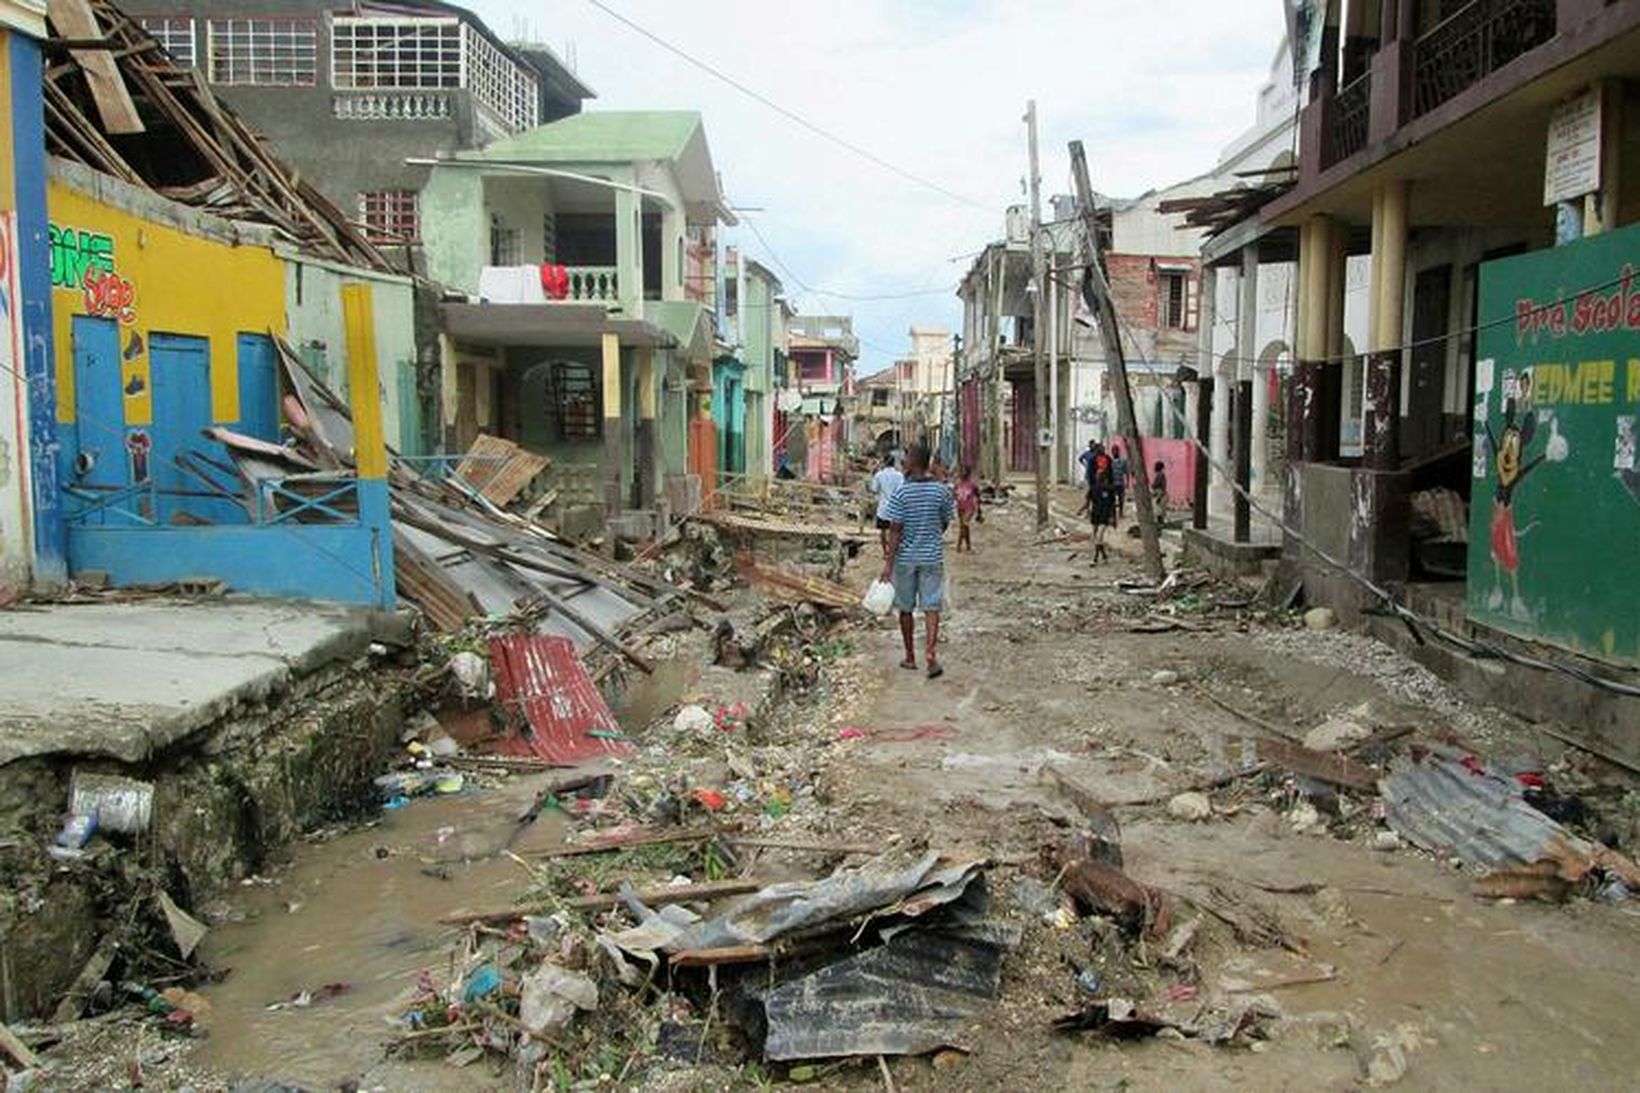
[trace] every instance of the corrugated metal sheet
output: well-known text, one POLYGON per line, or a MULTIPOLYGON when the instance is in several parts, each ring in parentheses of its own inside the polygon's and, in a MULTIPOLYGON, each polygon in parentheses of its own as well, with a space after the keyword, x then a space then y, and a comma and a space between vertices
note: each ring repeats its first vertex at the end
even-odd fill
POLYGON ((631 755, 633 746, 618 737, 622 730, 567 638, 540 634, 510 634, 491 639, 491 659, 498 701, 514 734, 499 747, 501 753, 542 758, 556 765, 572 765, 589 760, 631 755))
POLYGON ((1423 849, 1456 855, 1464 861, 1491 867, 1515 866, 1549 860, 1558 863, 1562 877, 1577 881, 1603 856, 1598 848, 1574 835, 1524 801, 1518 783, 1471 770, 1448 758, 1430 755, 1417 762, 1402 760, 1380 784, 1390 827, 1423 849))

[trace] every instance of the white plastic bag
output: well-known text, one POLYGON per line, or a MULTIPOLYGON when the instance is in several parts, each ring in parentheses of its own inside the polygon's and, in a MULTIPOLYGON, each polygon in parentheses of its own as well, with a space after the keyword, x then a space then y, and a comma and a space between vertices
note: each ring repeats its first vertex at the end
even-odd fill
POLYGON ((891 610, 894 600, 894 588, 891 583, 880 580, 874 580, 864 595, 863 604, 867 611, 878 616, 885 615, 891 610))

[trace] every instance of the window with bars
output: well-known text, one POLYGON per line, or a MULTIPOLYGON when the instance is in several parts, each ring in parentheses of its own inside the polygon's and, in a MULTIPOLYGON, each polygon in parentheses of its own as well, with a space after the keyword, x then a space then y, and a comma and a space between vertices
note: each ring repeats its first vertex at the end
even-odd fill
POLYGON ((463 25, 467 50, 467 69, 464 74, 464 84, 480 104, 488 108, 510 130, 515 132, 533 128, 538 124, 539 102, 536 78, 519 66, 470 25, 463 25))
POLYGON ((312 86, 316 83, 317 32, 314 20, 286 18, 223 18, 207 20, 207 49, 209 76, 212 82, 225 85, 312 86))
POLYGON ((515 266, 520 264, 521 258, 520 236, 518 229, 507 225, 499 216, 492 214, 490 221, 490 266, 515 266))
POLYGON ((457 19, 398 19, 355 17, 335 17, 332 22, 332 81, 336 89, 435 89, 460 87, 462 71, 462 26, 457 19))
POLYGON ((177 65, 190 68, 196 64, 195 29, 193 17, 146 16, 139 19, 142 28, 163 45, 177 65))
POLYGON ((1189 331, 1196 327, 1196 293, 1194 280, 1191 272, 1162 272, 1158 278, 1158 314, 1159 324, 1162 328, 1189 331))
POLYGON ((583 363, 561 361, 551 364, 547 389, 547 413, 559 440, 597 440, 601 435, 601 422, 599 382, 592 366, 583 363))
POLYGON ((419 242, 419 194, 415 191, 376 191, 359 194, 359 219, 364 226, 367 237, 371 242, 385 244, 407 244, 419 242))

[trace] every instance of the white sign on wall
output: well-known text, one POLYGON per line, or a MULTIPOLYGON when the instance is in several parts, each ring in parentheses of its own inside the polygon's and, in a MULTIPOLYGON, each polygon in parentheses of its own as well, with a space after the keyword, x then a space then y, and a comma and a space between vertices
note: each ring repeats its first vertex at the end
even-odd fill
POLYGON ((1544 204, 1551 205, 1579 198, 1600 189, 1601 163, 1601 95, 1598 87, 1592 89, 1559 105, 1551 115, 1547 132, 1547 150, 1544 204))

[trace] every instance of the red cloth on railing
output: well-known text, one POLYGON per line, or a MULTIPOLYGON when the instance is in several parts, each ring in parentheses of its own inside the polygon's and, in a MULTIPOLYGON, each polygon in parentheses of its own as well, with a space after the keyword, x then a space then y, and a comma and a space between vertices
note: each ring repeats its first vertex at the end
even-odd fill
POLYGON ((550 300, 565 300, 569 294, 569 275, 567 266, 557 264, 543 263, 540 267, 541 283, 544 295, 550 300))

